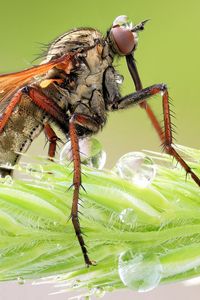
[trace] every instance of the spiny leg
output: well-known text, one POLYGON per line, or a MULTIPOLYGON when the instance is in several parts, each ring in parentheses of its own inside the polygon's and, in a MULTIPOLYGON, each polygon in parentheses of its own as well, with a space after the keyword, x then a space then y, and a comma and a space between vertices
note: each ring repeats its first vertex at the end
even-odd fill
POLYGON ((170 116, 169 97, 167 89, 166 89, 163 94, 162 99, 163 97, 163 110, 164 120, 165 136, 165 140, 163 144, 165 151, 176 159, 186 171, 186 174, 190 174, 193 180, 200 186, 200 180, 199 178, 192 170, 188 165, 182 158, 174 148, 172 145, 173 142, 172 135, 171 123, 170 116))
POLYGON ((81 163, 79 147, 78 136, 76 129, 76 124, 78 124, 82 126, 95 132, 96 131, 98 130, 98 126, 94 120, 87 116, 82 114, 74 114, 71 118, 69 122, 69 133, 71 142, 71 146, 72 156, 74 166, 73 187, 74 185, 73 201, 72 205, 71 214, 72 221, 75 231, 77 237, 82 250, 85 262, 87 266, 92 265, 96 264, 90 260, 88 254, 87 250, 82 234, 78 216, 79 195, 81 184, 81 163))
POLYGON ((172 145, 173 143, 172 136, 172 132, 170 116, 169 98, 167 88, 165 84, 157 84, 155 85, 154 85, 134 93, 126 96, 116 101, 113 105, 113 109, 123 109, 128 107, 129 106, 139 104, 144 102, 144 100, 148 100, 151 96, 161 93, 162 95, 163 112, 164 118, 164 133, 163 144, 165 152, 169 154, 175 158, 181 165, 185 170, 187 174, 190 174, 192 178, 196 183, 199 187, 200 185, 200 180, 199 178, 177 152, 172 145))

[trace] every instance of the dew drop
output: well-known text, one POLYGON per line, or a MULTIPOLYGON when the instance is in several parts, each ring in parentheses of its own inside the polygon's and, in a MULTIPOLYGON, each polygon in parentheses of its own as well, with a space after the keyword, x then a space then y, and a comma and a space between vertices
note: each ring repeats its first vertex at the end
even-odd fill
POLYGON ((61 250, 62 248, 63 247, 59 244, 56 244, 56 246, 57 250, 61 250))
POLYGON ((78 288, 80 286, 81 282, 81 281, 77 279, 77 280, 74 281, 72 285, 72 288, 78 288))
POLYGON ((24 278, 20 276, 17 278, 17 282, 19 285, 23 285, 25 282, 24 278))
POLYGON ((105 285, 105 290, 106 292, 110 292, 114 291, 115 287, 114 289, 114 286, 108 285, 106 287, 105 285))
MULTIPOLYGON (((106 154, 102 149, 102 147, 99 141, 93 138, 87 137, 88 138, 83 138, 79 140, 79 145, 81 161, 85 165, 99 169, 101 169, 104 167, 106 160, 106 154)), ((64 164, 66 160, 71 161, 72 159, 71 143, 69 140, 64 146, 61 151, 60 154, 60 163, 64 164)))
POLYGON ((2 183, 5 185, 11 186, 13 183, 13 179, 10 175, 6 175, 3 179, 2 177, 2 183))
POLYGON ((36 178, 37 179, 42 179, 43 175, 44 175, 44 171, 42 165, 38 164, 27 164, 26 168, 26 172, 30 175, 36 178))
POLYGON ((98 298, 101 298, 105 296, 105 290, 103 288, 95 287, 96 288, 92 288, 91 291, 91 295, 93 295, 98 298))
POLYGON ((134 210, 131 208, 127 208, 125 209, 120 213, 119 217, 122 223, 127 224, 127 225, 132 226, 136 223, 137 219, 137 215, 136 215, 134 210))
POLYGON ((118 269, 119 275, 124 285, 132 289, 136 290, 140 292, 144 292, 149 291, 157 287, 160 282, 162 275, 162 266, 159 259, 156 255, 151 255, 135 254, 130 250, 126 251, 128 252, 123 253, 119 256, 118 269))
POLYGON ((152 182, 155 177, 156 173, 156 167, 153 162, 151 158, 140 152, 130 152, 121 157, 118 161, 114 169, 115 173, 116 173, 122 178, 136 184, 141 187, 147 187, 152 182))

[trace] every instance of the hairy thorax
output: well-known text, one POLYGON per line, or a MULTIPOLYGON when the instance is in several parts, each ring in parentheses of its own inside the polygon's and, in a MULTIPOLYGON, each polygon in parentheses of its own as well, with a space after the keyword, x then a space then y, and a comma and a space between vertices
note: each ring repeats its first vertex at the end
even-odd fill
MULTIPOLYGON (((74 113, 80 113, 85 114, 98 121, 101 128, 106 120, 106 101, 104 93, 105 80, 105 73, 108 67, 112 65, 113 58, 109 54, 109 46, 98 31, 91 29, 82 29, 70 32, 65 35, 56 43, 59 50, 64 53, 74 51, 76 47, 78 40, 80 53, 74 67, 70 73, 65 75, 64 81, 65 82, 56 88, 62 93, 68 94, 65 98, 66 103, 65 104, 66 114, 70 116, 74 113), (81 48, 84 51, 80 51, 81 48)), ((53 44, 46 59, 56 57, 56 51, 53 44)), ((57 77, 63 78, 63 73, 56 70, 53 71, 57 72, 57 77)), ((47 76, 55 76, 51 71, 47 76)), ((48 89, 44 91, 46 93, 48 89)))
MULTIPOLYGON (((98 132, 105 124, 109 105, 113 102, 115 98, 119 97, 118 86, 116 82, 116 72, 112 66, 113 56, 108 43, 98 31, 85 28, 67 32, 52 43, 48 50, 46 58, 42 63, 45 63, 68 53, 77 53, 76 58, 72 63, 72 67, 69 73, 65 73, 62 69, 55 67, 41 77, 34 78, 30 85, 39 88, 42 93, 58 105, 66 116, 66 128, 59 127, 68 137, 67 127, 67 123, 72 115, 76 113, 84 114, 90 117, 98 125, 91 128, 84 128, 77 123, 77 135, 84 136, 98 132), (50 80, 49 84, 45 86, 43 84, 45 80, 50 80)), ((24 94, 19 104, 14 110, 13 113, 5 127, 3 133, 0 138, 0 164, 4 164, 5 161, 13 166, 17 161, 20 153, 26 152, 32 142, 42 131, 45 123, 51 124, 53 120, 50 116, 32 102, 31 98, 28 95, 24 94)), ((59 125, 54 122, 55 125, 59 125)))

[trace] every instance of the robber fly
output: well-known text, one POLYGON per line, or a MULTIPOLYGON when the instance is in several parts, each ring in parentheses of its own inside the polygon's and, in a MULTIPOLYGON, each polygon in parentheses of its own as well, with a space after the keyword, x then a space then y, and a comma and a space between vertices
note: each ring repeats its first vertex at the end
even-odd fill
POLYGON ((200 180, 173 147, 167 86, 163 84, 156 84, 143 89, 134 58, 134 54, 138 41, 138 32, 144 29, 145 21, 135 26, 128 22, 126 16, 121 16, 116 18, 111 27, 104 36, 98 31, 92 28, 82 28, 69 31, 60 36, 49 46, 45 60, 39 65, 23 71, 0 76, 0 109, 1 113, 0 120, 0 175, 4 176, 12 172, 4 165, 8 164, 15 165, 19 158, 29 147, 34 138, 44 131, 49 141, 49 157, 54 159, 58 138, 52 127, 53 122, 71 141, 72 155, 74 167, 73 186, 73 200, 71 212, 71 218, 85 261, 88 266, 93 264, 89 257, 81 231, 78 217, 79 193, 81 186, 81 166, 78 139, 96 133, 105 125, 108 112, 131 107, 138 104, 145 110, 158 134, 166 152, 173 156, 200 187, 200 180), (119 76, 112 64, 115 56, 125 57, 125 58, 137 92, 121 97, 119 89, 119 76), (150 97, 160 93, 162 97, 164 120, 164 131, 147 102, 150 97))

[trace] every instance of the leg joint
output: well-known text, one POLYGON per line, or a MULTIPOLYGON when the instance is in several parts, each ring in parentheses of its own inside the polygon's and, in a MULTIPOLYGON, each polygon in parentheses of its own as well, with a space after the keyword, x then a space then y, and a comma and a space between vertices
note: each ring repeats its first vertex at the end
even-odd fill
POLYGON ((29 94, 30 88, 28 85, 26 86, 24 86, 21 90, 21 92, 25 94, 29 94))

